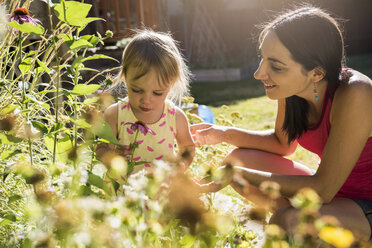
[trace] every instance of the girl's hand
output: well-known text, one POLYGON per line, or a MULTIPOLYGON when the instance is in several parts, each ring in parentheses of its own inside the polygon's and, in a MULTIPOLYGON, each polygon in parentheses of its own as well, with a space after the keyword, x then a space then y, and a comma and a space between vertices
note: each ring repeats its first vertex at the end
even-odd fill
POLYGON ((132 150, 129 145, 122 145, 119 147, 120 146, 116 146, 114 152, 121 156, 126 157, 132 154, 132 150))
POLYGON ((125 157, 126 157, 132 154, 132 150, 130 149, 128 145, 116 146, 115 145, 101 142, 97 145, 96 150, 97 155, 100 157, 104 156, 105 153, 110 152, 114 152, 119 155, 125 157))
POLYGON ((202 124, 195 124, 190 126, 190 130, 196 146, 205 145, 211 145, 220 143, 224 140, 222 139, 225 129, 223 126, 211 125, 213 124, 200 123, 202 124))

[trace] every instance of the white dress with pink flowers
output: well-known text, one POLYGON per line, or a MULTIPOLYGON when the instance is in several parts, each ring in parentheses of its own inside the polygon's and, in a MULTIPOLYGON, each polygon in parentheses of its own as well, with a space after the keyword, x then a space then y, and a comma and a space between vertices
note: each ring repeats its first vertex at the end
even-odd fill
MULTIPOLYGON (((135 165, 133 173, 137 172, 142 169, 154 166, 154 161, 161 160, 168 161, 172 161, 176 158, 175 145, 176 129, 175 106, 171 101, 166 100, 163 113, 160 119, 155 123, 146 125, 149 130, 145 135, 139 131, 137 138, 138 147, 134 150, 134 161, 147 161, 143 165, 135 165)), ((135 123, 138 121, 133 113, 127 98, 124 99, 124 100, 118 103, 118 139, 121 144, 126 145, 132 144, 135 140, 136 132, 131 129, 131 124, 135 123)), ((124 183, 125 175, 113 177, 108 173, 110 177, 121 185, 124 183)), ((106 176, 105 181, 108 185, 111 192, 112 190, 110 181, 106 176)))

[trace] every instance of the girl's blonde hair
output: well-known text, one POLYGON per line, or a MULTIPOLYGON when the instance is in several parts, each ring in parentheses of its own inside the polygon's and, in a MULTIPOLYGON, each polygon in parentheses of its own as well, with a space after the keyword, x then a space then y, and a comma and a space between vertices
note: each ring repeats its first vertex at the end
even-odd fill
POLYGON ((176 41, 172 38, 170 34, 157 32, 146 29, 137 31, 136 33, 126 47, 123 54, 121 69, 119 77, 120 82, 124 79, 128 72, 129 68, 136 68, 135 72, 136 72, 135 78, 139 78, 147 73, 150 69, 154 69, 158 76, 158 81, 161 86, 172 87, 167 97, 175 103, 180 103, 182 97, 189 95, 189 86, 190 72, 186 65, 183 57, 178 49, 176 41))

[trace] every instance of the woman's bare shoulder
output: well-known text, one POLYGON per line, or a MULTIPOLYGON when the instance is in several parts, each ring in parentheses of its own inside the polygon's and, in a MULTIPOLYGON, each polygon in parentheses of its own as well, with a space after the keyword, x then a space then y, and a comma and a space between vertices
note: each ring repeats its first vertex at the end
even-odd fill
POLYGON ((340 114, 344 115, 353 116, 353 120, 356 121, 360 119, 368 119, 372 121, 371 108, 372 110, 372 80, 365 75, 357 71, 353 70, 348 70, 349 75, 348 80, 343 80, 340 86, 335 93, 333 102, 332 106, 331 119, 336 116, 340 114))

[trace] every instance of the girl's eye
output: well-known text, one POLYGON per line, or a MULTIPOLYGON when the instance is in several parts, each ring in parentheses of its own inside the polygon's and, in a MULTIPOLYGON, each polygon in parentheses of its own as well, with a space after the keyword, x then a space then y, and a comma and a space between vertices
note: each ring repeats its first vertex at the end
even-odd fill
POLYGON ((154 92, 152 93, 156 96, 162 96, 164 94, 159 92, 158 92, 154 92))
POLYGON ((136 93, 140 93, 141 91, 142 90, 134 89, 132 87, 132 90, 131 88, 132 92, 136 93))

